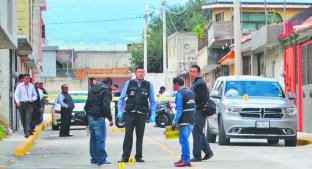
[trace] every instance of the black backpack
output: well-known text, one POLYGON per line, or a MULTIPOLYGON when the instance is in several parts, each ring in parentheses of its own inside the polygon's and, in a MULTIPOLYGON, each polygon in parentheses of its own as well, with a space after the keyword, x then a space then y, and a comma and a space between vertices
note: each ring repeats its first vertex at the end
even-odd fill
POLYGON ((216 104, 208 97, 207 103, 203 106, 201 107, 201 111, 204 117, 208 117, 211 116, 216 113, 216 104))

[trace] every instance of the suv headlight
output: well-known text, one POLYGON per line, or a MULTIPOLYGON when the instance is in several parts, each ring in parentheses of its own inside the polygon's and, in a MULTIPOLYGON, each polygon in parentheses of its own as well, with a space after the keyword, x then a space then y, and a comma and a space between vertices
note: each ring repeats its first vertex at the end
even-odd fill
POLYGON ((297 109, 295 108, 283 108, 282 111, 284 114, 289 115, 297 115, 297 109))
POLYGON ((239 113, 240 112, 240 108, 238 107, 225 107, 225 113, 239 113))

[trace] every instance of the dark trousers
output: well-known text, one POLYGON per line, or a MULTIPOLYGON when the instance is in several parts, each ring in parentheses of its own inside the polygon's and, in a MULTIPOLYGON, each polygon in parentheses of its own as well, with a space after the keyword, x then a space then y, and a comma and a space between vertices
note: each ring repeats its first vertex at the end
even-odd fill
POLYGON ((21 103, 21 105, 19 109, 21 120, 21 121, 23 128, 25 136, 29 136, 31 132, 31 125, 33 110, 33 103, 29 103, 31 102, 27 103, 21 103))
POLYGON ((128 159, 130 156, 132 150, 133 138, 133 134, 135 128, 136 134, 136 153, 135 158, 137 159, 142 158, 142 151, 143 139, 145 127, 146 120, 147 116, 145 115, 134 113, 126 113, 124 114, 125 124, 125 135, 123 145, 123 153, 122 158, 124 159, 128 159))
POLYGON ((61 111, 61 120, 60 131, 59 135, 62 136, 68 136, 70 131, 70 126, 72 115, 71 116, 72 112, 71 110, 63 109, 61 111))
POLYGON ((33 113, 32 115, 31 128, 32 131, 35 129, 36 125, 40 124, 42 122, 41 117, 41 111, 42 107, 40 105, 36 104, 34 104, 33 113))
POLYGON ((212 155, 213 153, 208 142, 207 138, 204 133, 204 128, 206 121, 207 117, 204 117, 200 111, 198 109, 196 112, 196 119, 194 127, 192 134, 193 134, 193 157, 196 159, 201 159, 201 151, 208 155, 212 155))

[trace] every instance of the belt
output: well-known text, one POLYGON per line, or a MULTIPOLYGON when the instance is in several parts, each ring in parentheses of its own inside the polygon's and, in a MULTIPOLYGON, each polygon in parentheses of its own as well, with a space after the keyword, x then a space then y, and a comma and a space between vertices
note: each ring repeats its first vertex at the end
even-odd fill
POLYGON ((26 101, 22 101, 19 103, 24 104, 32 103, 34 102, 26 101))

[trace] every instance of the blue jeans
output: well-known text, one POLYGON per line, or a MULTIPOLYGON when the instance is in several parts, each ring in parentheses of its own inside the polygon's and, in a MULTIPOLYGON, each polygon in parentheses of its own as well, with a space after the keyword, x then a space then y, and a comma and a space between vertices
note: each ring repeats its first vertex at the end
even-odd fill
POLYGON ((179 128, 179 142, 181 146, 181 150, 182 154, 181 156, 181 160, 188 163, 189 161, 190 163, 190 150, 189 141, 189 137, 193 129, 193 125, 180 125, 179 128))
POLYGON ((100 165, 106 162, 107 160, 107 154, 105 150, 106 129, 105 118, 97 118, 97 119, 90 116, 88 118, 89 123, 90 135, 90 147, 91 163, 100 165))

